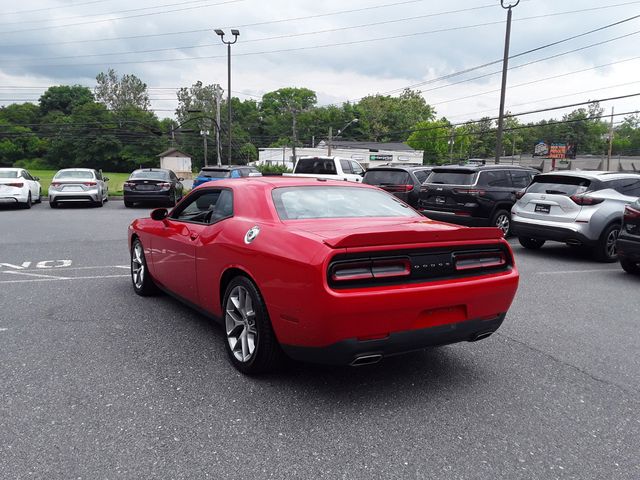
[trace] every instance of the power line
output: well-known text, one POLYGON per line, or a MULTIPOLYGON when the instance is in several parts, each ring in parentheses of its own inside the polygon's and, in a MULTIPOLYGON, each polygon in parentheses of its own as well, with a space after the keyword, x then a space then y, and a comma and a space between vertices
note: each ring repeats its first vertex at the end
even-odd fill
POLYGON ((167 10, 160 12, 153 12, 106 19, 95 20, 91 21, 59 25, 55 25, 43 27, 38 27, 25 29, 0 32, 0 34, 10 34, 45 30, 63 28, 100 23, 112 22, 113 21, 159 15, 207 7, 237 3, 245 0, 226 0, 218 3, 210 3, 206 5, 187 7, 167 10))
POLYGON ((89 5, 99 3, 105 3, 105 0, 94 0, 91 1, 73 4, 64 5, 60 5, 53 7, 48 7, 35 9, 25 10, 10 12, 3 12, 3 15, 16 15, 28 13, 34 13, 38 12, 55 10, 57 11, 62 8, 68 8, 89 5))

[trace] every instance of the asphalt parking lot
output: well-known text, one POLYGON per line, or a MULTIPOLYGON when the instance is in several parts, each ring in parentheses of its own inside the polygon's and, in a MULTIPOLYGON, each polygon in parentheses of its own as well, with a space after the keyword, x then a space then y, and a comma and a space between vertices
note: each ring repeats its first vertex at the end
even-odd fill
POLYGON ((462 479, 515 478, 640 479, 640 328, 639 278, 624 273, 618 264, 600 264, 565 246, 546 246, 538 252, 526 251, 512 240, 521 279, 518 295, 500 331, 485 341, 448 346, 389 359, 367 368, 329 368, 291 363, 280 372, 256 379, 241 376, 226 359, 221 328, 169 297, 142 298, 134 295, 129 278, 126 227, 134 217, 147 215, 148 208, 125 209, 122 202, 111 201, 102 208, 49 208, 46 202, 29 210, 0 209, 0 478, 85 479, 108 478, 441 478, 462 479))

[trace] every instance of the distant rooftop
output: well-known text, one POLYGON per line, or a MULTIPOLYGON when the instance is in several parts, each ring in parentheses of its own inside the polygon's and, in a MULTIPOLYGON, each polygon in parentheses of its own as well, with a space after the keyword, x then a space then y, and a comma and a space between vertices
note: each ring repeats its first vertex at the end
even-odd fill
MULTIPOLYGON (((332 140, 332 148, 357 149, 365 149, 373 152, 380 151, 416 151, 406 144, 399 142, 364 142, 340 140, 332 140)), ((325 148, 327 145, 325 139, 316 146, 320 148, 325 148)))

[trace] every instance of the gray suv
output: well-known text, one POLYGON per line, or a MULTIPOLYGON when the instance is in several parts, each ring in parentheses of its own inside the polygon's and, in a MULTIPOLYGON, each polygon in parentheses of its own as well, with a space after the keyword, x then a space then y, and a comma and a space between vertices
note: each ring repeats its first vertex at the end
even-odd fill
POLYGON ((640 195, 640 175, 633 173, 603 172, 597 171, 565 171, 537 175, 526 189, 518 193, 518 200, 512 208, 512 230, 523 247, 531 249, 539 249, 547 240, 561 242, 574 246, 592 247, 595 258, 601 261, 612 262, 617 260, 616 240, 620 231, 625 205, 634 202, 640 195))

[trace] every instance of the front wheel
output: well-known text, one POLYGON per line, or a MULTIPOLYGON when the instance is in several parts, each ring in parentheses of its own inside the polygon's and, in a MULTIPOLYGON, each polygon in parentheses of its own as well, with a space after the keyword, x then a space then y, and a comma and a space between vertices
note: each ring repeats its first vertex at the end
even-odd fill
POLYGON ((148 271, 145 255, 143 246, 139 239, 135 239, 132 245, 131 252, 131 274, 132 282, 135 293, 141 296, 150 296, 156 294, 158 289, 148 271))
POLYGON ((134 202, 129 201, 125 200, 124 201, 124 206, 127 208, 132 208, 134 206, 134 202))
POLYGON ((611 263, 618 260, 616 243, 621 227, 619 224, 613 224, 608 227, 605 230, 602 234, 597 244, 594 249, 594 255, 597 260, 602 262, 611 263))
POLYGON ((518 237, 519 242, 524 248, 529 249, 535 250, 540 248, 544 245, 545 241, 546 240, 541 240, 532 238, 522 237, 518 237))
POLYGON ((620 264, 624 271, 631 274, 639 274, 640 272, 640 263, 638 262, 633 262, 626 259, 624 259, 620 258, 620 264))
POLYGON ((32 200, 31 191, 30 193, 29 191, 27 200, 24 205, 23 203, 23 208, 28 209, 30 209, 32 206, 32 200))
POLYGON ((42 193, 40 189, 38 192, 37 200, 36 198, 35 203, 39 203, 38 204, 42 202, 42 195, 41 197, 42 193))
POLYGON ((223 302, 225 319, 224 321, 226 338, 225 347, 231 361, 235 368, 246 374, 254 374, 266 372, 275 369, 280 362, 282 353, 271 324, 267 310, 261 295, 257 288, 247 277, 237 276, 230 283, 226 289, 223 302))

